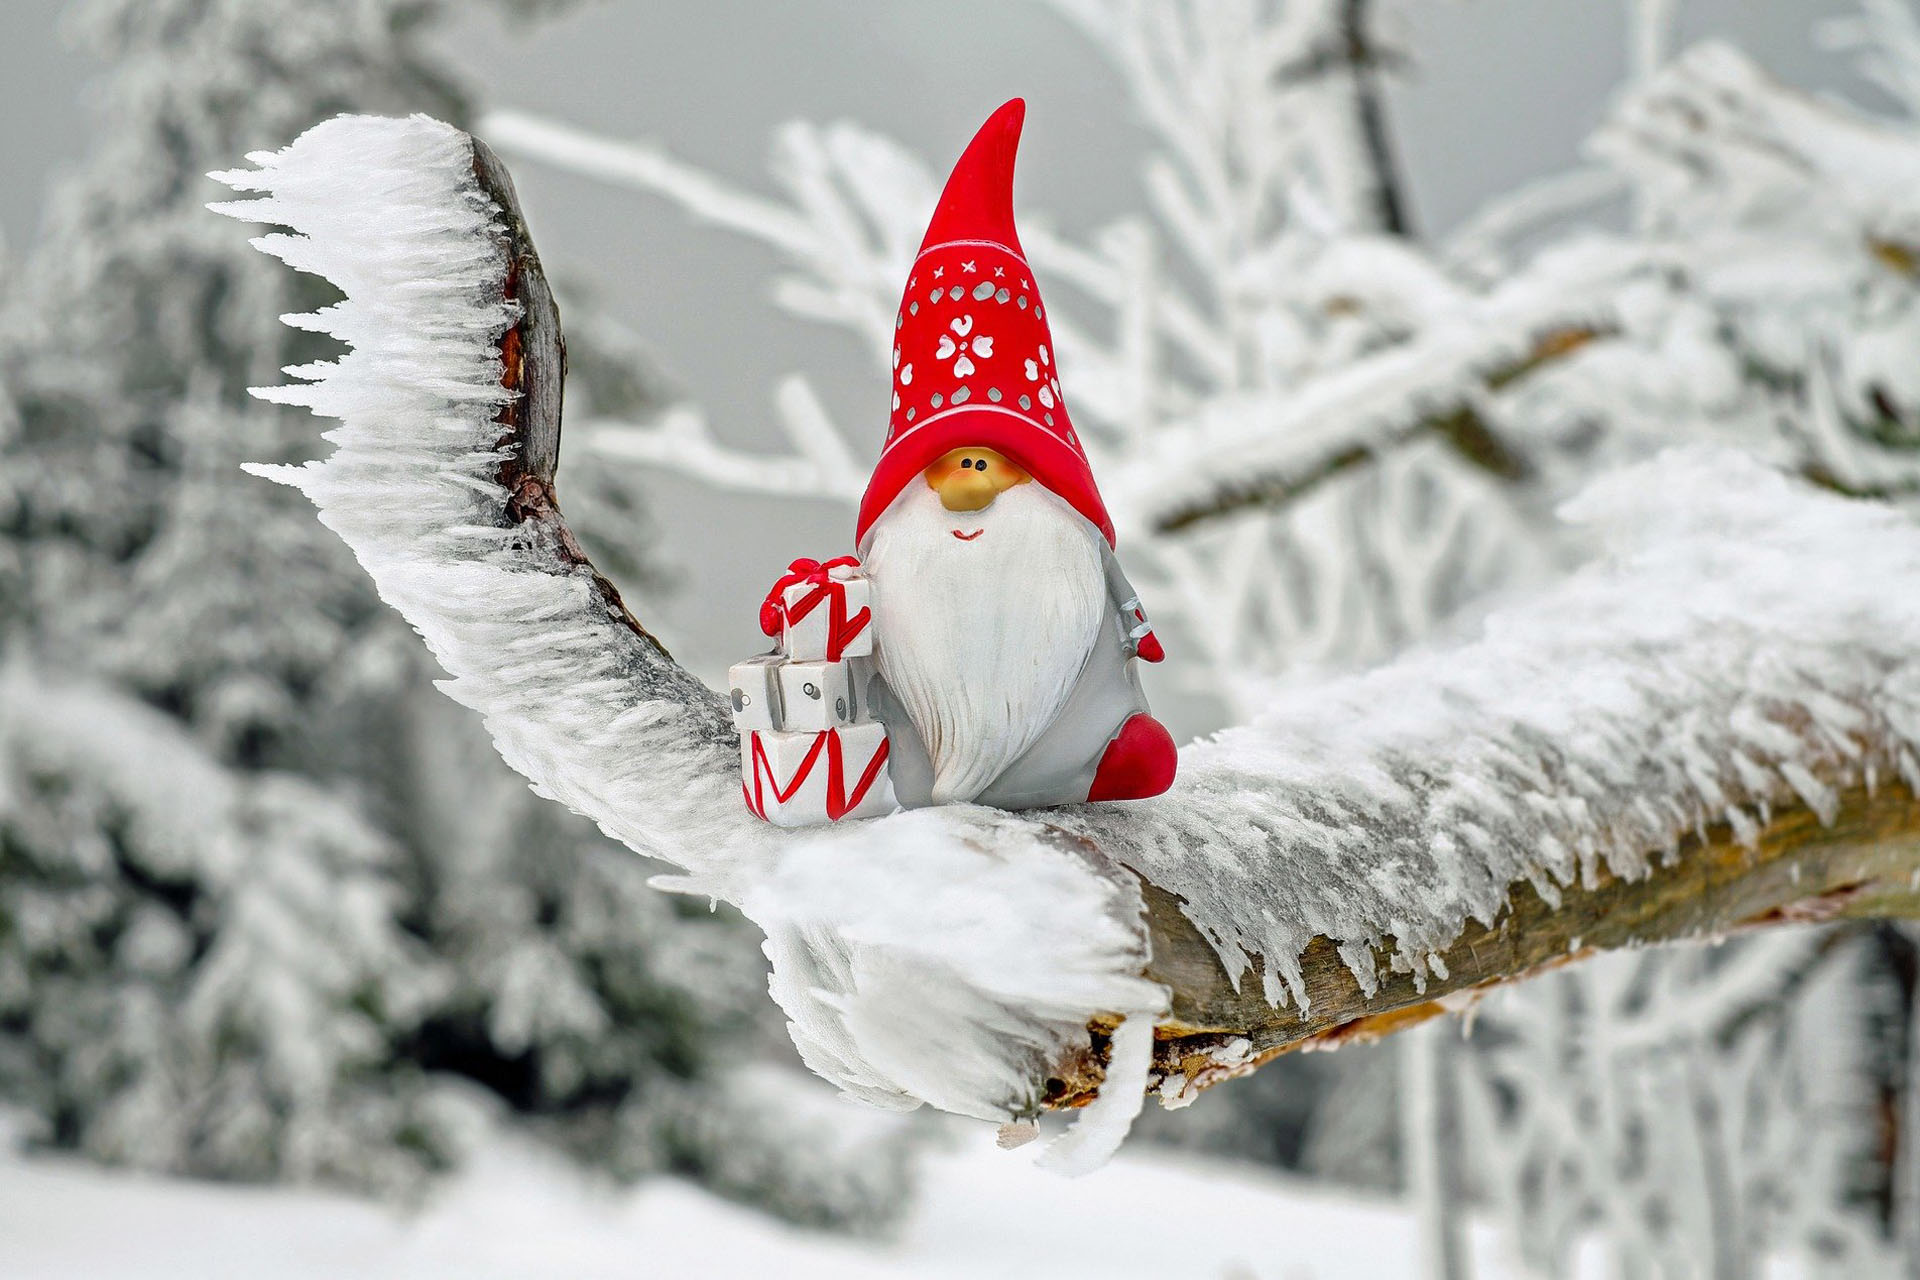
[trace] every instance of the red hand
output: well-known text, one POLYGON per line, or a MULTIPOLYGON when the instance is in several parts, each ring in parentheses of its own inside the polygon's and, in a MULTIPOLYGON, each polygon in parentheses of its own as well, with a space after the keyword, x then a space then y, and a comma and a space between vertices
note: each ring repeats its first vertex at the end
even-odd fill
MULTIPOLYGON (((1165 658, 1164 650, 1151 630, 1146 630, 1135 639, 1136 656, 1150 663, 1159 663, 1165 658)), ((1144 610, 1135 608, 1132 615, 1143 628, 1148 626, 1144 610)))

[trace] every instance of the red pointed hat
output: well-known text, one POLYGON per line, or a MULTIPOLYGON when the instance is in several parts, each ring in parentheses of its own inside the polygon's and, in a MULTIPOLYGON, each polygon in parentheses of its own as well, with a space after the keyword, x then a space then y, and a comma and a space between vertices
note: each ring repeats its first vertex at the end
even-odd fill
POLYGON ((1000 107, 983 125, 952 170, 913 266, 896 320, 892 408, 886 442, 861 504, 855 542, 862 545, 872 525, 908 483, 943 454, 964 446, 992 447, 1013 460, 1095 525, 1112 545, 1115 532, 1062 399, 1046 312, 1014 227, 1012 198, 1013 171, 1025 107, 1019 98, 1000 107))

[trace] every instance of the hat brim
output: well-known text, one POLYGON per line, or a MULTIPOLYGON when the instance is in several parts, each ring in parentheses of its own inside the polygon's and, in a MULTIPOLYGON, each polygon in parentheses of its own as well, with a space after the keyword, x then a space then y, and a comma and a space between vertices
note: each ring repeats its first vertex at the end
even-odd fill
POLYGON ((1115 532, 1085 457, 1062 439, 1015 410, 983 404, 950 411, 904 433, 887 448, 873 474, 860 505, 855 542, 864 556, 868 531, 909 482, 914 482, 929 465, 950 451, 969 446, 992 448, 1020 465, 1040 483, 1096 526, 1111 547, 1115 542, 1115 532))

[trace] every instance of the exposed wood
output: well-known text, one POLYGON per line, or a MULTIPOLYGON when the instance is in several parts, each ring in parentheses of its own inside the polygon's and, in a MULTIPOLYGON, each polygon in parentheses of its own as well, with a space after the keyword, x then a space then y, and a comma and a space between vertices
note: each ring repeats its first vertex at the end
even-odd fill
POLYGON ((1363 140, 1372 176, 1375 216, 1381 229, 1393 235, 1412 236, 1412 219, 1403 192, 1403 183, 1395 157, 1378 72, 1381 59, 1371 34, 1371 0, 1344 0, 1340 22, 1340 34, 1352 75, 1356 124, 1363 140))
POLYGON ((504 293, 521 311, 515 326, 502 338, 503 385, 519 397, 503 407, 497 419, 514 454, 503 465, 503 482, 512 493, 517 476, 536 478, 550 487, 558 462, 566 364, 566 351, 558 309, 531 238, 509 172, 494 152, 478 139, 472 139, 474 174, 483 192, 499 207, 508 262, 504 293))
POLYGON ((614 584, 595 569, 560 511, 555 485, 561 437, 567 356, 558 308, 536 251, 507 168, 490 147, 473 138, 473 172, 483 192, 499 207, 508 262, 505 296, 520 307, 519 319, 501 338, 502 385, 517 395, 497 414, 504 456, 497 479, 508 495, 506 517, 509 524, 527 531, 530 541, 548 547, 570 565, 589 575, 612 614, 666 659, 671 659, 664 647, 631 613, 614 584))
MULTIPOLYGON (((1155 1071, 1185 1091, 1244 1074, 1284 1052, 1376 1038, 1419 1023, 1496 984, 1530 976, 1594 952, 1648 943, 1710 938, 1769 924, 1849 918, 1920 917, 1920 802, 1903 785, 1848 790, 1830 827, 1803 806, 1780 812, 1763 829, 1756 847, 1742 846, 1724 826, 1684 841, 1677 854, 1639 881, 1603 875, 1595 885, 1566 887, 1556 908, 1523 882, 1513 886, 1507 908, 1491 929, 1471 921, 1441 957, 1447 974, 1430 973, 1422 985, 1409 973, 1392 974, 1366 993, 1327 938, 1314 938, 1301 959, 1310 1006, 1304 1018, 1295 1007, 1273 1008, 1263 999, 1257 977, 1246 974, 1237 987, 1170 895, 1145 886, 1154 954, 1148 973, 1173 991, 1171 1018, 1157 1032, 1155 1071)), ((1080 1063, 1067 1072, 1055 1106, 1077 1106, 1098 1083, 1098 1064, 1080 1063)))
POLYGON ((1869 253, 1884 265, 1906 277, 1920 279, 1920 248, 1908 243, 1881 237, 1869 237, 1867 244, 1869 253))

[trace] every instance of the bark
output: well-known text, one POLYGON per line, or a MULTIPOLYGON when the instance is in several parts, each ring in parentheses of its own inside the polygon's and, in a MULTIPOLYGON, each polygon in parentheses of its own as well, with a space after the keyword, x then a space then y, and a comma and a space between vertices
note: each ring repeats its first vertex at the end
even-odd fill
POLYGON ((1371 32, 1371 0, 1344 0, 1340 34, 1347 60, 1352 69, 1356 122, 1363 141, 1371 175, 1375 217, 1382 230, 1398 236, 1412 236, 1413 227, 1394 153, 1379 76, 1381 58, 1371 32))
MULTIPOLYGON (((1777 812, 1750 849, 1723 826, 1691 839, 1646 878, 1630 881, 1603 874, 1594 885, 1566 888, 1557 907, 1546 902, 1525 882, 1512 886, 1507 907, 1491 928, 1473 922, 1442 955, 1447 976, 1395 973, 1367 992, 1325 938, 1315 938, 1304 955, 1308 1009, 1269 1006, 1251 974, 1234 983, 1171 896, 1145 885, 1154 954, 1148 973, 1173 991, 1172 1013, 1156 1034, 1156 1072, 1181 1088, 1202 1088, 1250 1071, 1283 1053, 1381 1037, 1464 1005, 1494 985, 1527 977, 1604 949, 1724 936, 1738 930, 1780 923, 1920 916, 1920 802, 1903 786, 1891 783, 1872 793, 1858 788, 1844 792, 1837 819, 1828 827, 1805 807, 1777 812)), ((1057 1105, 1076 1106, 1092 1079, 1065 1082, 1057 1105)))
MULTIPOLYGON (((594 567, 561 513, 555 483, 560 447, 567 354, 557 305, 527 227, 509 172, 497 155, 477 138, 473 138, 474 173, 482 189, 499 207, 506 227, 508 270, 504 293, 520 307, 520 319, 501 338, 502 384, 518 394, 498 414, 503 459, 497 479, 509 495, 505 516, 509 525, 527 530, 529 538, 557 551, 564 563, 587 572, 610 611, 669 664, 672 656, 627 608, 617 587, 594 567)), ((720 699, 683 671, 681 685, 707 694, 707 701, 718 704, 720 699)))

